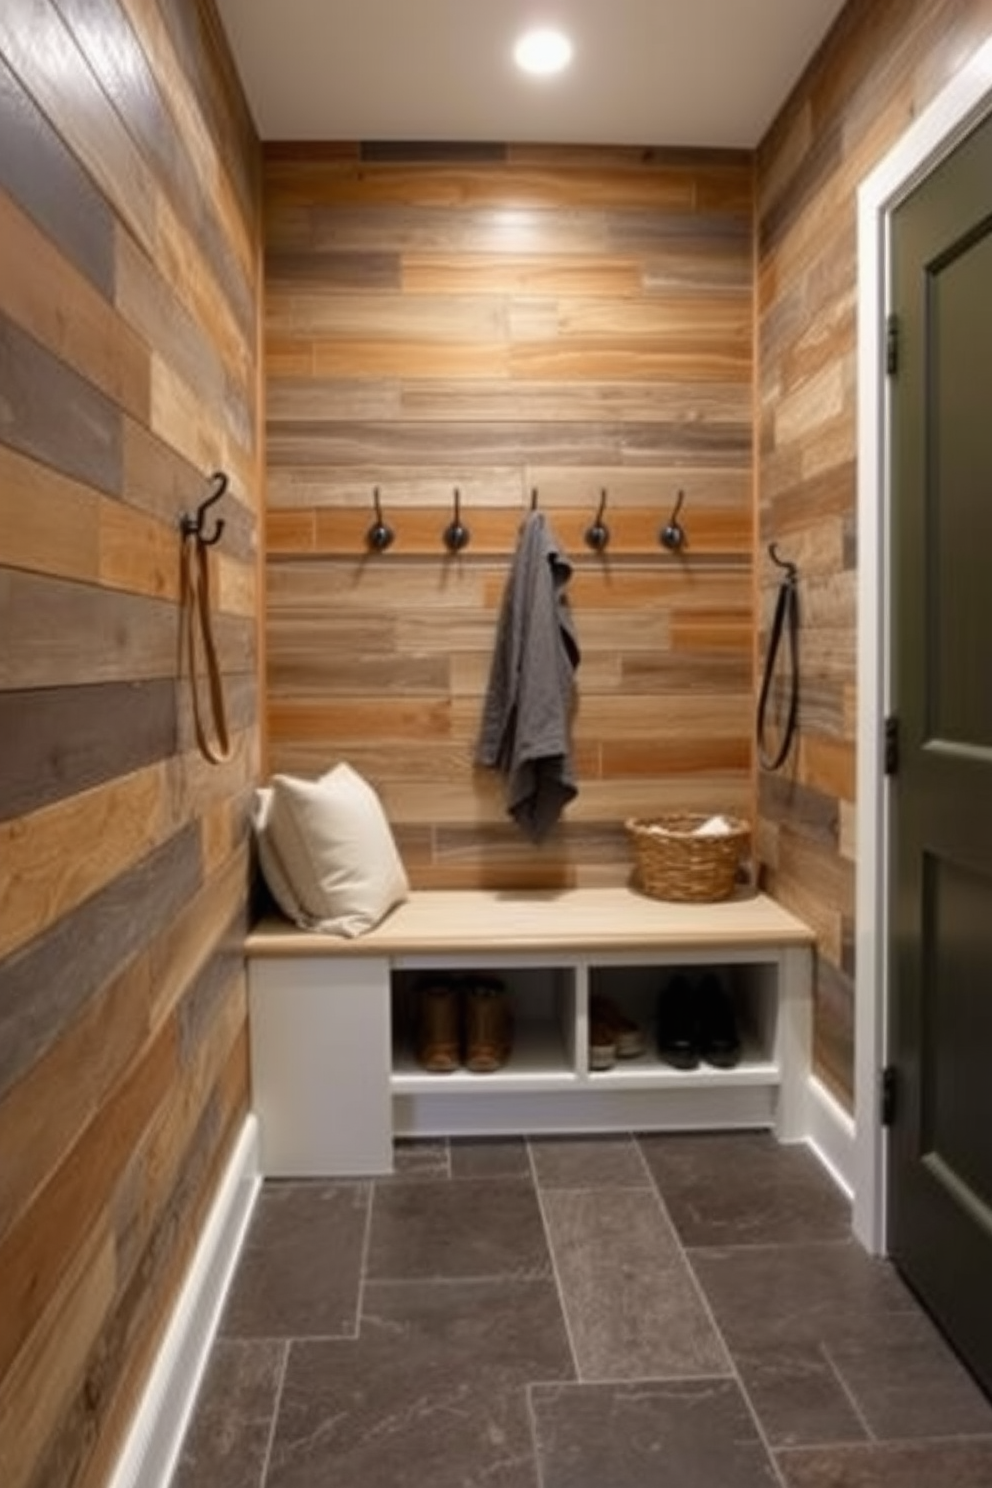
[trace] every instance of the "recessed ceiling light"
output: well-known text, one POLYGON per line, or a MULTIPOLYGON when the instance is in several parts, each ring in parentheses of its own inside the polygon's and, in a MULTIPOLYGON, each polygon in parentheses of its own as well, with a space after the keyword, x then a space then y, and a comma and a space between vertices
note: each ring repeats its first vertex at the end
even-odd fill
POLYGON ((573 49, 570 39, 561 31, 551 28, 537 28, 522 35, 514 47, 514 59, 521 69, 536 75, 550 75, 565 69, 571 60, 573 49))

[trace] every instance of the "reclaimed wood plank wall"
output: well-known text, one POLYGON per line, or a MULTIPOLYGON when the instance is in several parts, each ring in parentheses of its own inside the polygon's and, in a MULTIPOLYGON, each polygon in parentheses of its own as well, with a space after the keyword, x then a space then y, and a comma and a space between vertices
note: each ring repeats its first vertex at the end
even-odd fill
POLYGON ((240 948, 249 879, 245 799, 259 772, 256 664, 260 232, 259 151, 208 0, 6 0, 0 10, 0 1107, 0 1479, 6 1488, 103 1488, 248 1100, 244 976, 240 948), (235 736, 233 761, 214 770, 197 757, 177 662, 178 514, 207 495, 207 473, 221 466, 232 476, 222 547, 215 551, 218 638, 235 736))
MULTIPOLYGON (((761 146, 757 162, 758 270, 758 380, 760 553, 771 540, 801 567, 802 655, 801 743, 791 772, 759 778, 759 849, 768 888, 816 928, 819 943, 815 1062, 818 1073, 846 1105, 853 1105, 855 926, 856 564, 856 188, 992 29, 992 10, 986 0, 852 0, 761 146)), ((761 617, 767 627, 773 604, 775 571, 761 556, 761 617)))
POLYGON ((265 154, 267 438, 267 714, 270 769, 313 774, 346 757, 379 788, 413 882, 422 887, 594 884, 624 881, 630 867, 622 819, 676 808, 752 810, 752 547, 753 191, 749 156, 628 150, 270 145, 265 154), (570 593, 582 650, 573 741, 581 793, 548 843, 535 850, 507 821, 501 781, 471 764, 499 606, 519 525, 533 490, 575 567, 570 593), (386 553, 370 555, 364 545, 376 486, 396 540, 386 553), (657 541, 681 487, 688 555, 674 558, 657 541), (456 558, 441 543, 457 487, 471 542, 456 558), (582 542, 605 489, 611 543, 601 558, 582 542))

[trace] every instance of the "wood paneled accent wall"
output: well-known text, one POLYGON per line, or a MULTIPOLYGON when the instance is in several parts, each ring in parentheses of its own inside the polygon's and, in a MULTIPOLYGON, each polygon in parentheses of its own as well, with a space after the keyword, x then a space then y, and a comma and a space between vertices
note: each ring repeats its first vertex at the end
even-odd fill
POLYGON ((417 886, 594 884, 622 881, 629 869, 622 819, 677 808, 751 810, 753 167, 748 156, 628 150, 269 146, 265 166, 267 385, 267 705, 271 769, 313 774, 346 757, 377 785, 392 820, 412 879, 417 886), (533 490, 575 567, 570 593, 582 651, 573 739, 581 792, 550 841, 535 850, 506 819, 502 782, 471 764, 501 598, 518 529, 533 490), (457 486, 472 541, 460 556, 449 556, 441 540, 457 486), (385 554, 365 550, 374 486, 397 536, 385 554), (657 542, 682 487, 688 554, 672 557, 657 542), (599 558, 582 541, 605 488, 611 544, 599 558))
MULTIPOLYGON (((791 775, 759 778, 760 849, 769 888, 817 929, 819 940, 816 1070, 844 1102, 853 1102, 856 669, 856 191, 858 185, 964 61, 992 32, 992 9, 986 0, 852 0, 757 153, 757 203, 759 235, 758 322, 760 552, 770 539, 801 568, 802 654, 801 744, 791 775)), ((774 569, 762 558, 759 570, 766 622, 772 605, 774 569)))
POLYGON ((247 895, 246 795, 258 771, 256 652, 257 399, 260 244, 257 145, 208 0, 6 0, 0 8, 0 1480, 6 1488, 103 1488, 247 1103, 245 1005, 240 941, 247 895), (215 770, 197 757, 177 666, 178 514, 207 494, 206 474, 219 465, 232 475, 223 542, 215 552, 218 637, 236 741, 232 762, 215 770))

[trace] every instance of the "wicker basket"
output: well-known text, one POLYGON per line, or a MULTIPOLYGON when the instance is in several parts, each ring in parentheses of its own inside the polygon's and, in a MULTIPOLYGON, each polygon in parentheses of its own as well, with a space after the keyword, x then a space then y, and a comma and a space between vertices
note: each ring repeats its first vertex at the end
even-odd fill
POLYGON ((731 830, 719 836, 696 836, 697 829, 710 819, 707 815, 682 813, 647 819, 629 818, 625 824, 635 855, 634 886, 649 897, 678 901, 714 902, 730 897, 734 891, 739 865, 749 846, 751 831, 749 824, 735 817, 724 816, 731 830))

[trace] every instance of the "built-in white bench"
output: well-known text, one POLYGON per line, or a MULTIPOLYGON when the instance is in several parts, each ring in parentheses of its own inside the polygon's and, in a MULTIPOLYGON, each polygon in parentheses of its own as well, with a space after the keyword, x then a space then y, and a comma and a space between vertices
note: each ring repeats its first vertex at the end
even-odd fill
POLYGON ((767 1127, 785 1142, 807 1135, 806 1098, 810 1062, 812 930, 768 897, 759 894, 710 905, 660 902, 619 887, 555 892, 419 891, 369 934, 353 941, 298 930, 284 921, 264 920, 247 937, 253 1100, 260 1125, 263 1172, 267 1175, 350 1175, 391 1171, 393 1136, 767 1127), (512 1057, 494 1074, 427 1074, 414 1060, 408 1016, 413 986, 424 973, 497 972, 512 993, 516 1030, 512 1057), (735 1068, 679 1071, 665 1064, 654 1051, 654 1010, 660 989, 671 975, 715 967, 732 989, 743 1037, 743 1056, 735 1068), (589 1070, 589 997, 606 994, 643 1026, 648 1052, 603 1071, 589 1070))

